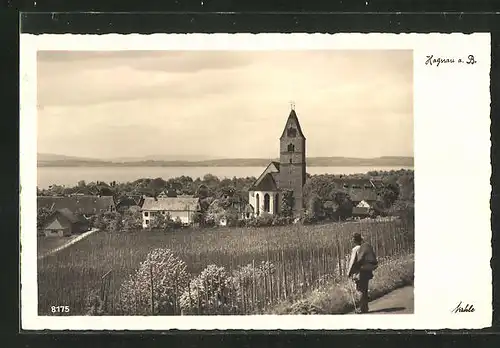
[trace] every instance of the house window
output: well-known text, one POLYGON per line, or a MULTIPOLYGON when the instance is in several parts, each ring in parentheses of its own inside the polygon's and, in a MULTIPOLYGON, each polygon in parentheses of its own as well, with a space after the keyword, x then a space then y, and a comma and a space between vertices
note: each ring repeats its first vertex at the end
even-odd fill
POLYGON ((292 164, 292 158, 290 158, 289 161, 290 164, 292 164))
POLYGON ((147 217, 149 216, 149 212, 145 211, 147 212, 144 212, 144 216, 147 217))
POLYGON ((260 199, 259 194, 256 194, 256 213, 258 217, 260 214, 260 199))
POLYGON ((146 225, 149 225, 149 222, 151 221, 147 220, 145 221, 146 225))
POLYGON ((246 214, 246 218, 250 218, 250 214, 248 211, 246 214))
POLYGON ((293 144, 289 144, 287 150, 289 152, 294 152, 295 148, 293 144))
POLYGON ((267 213, 269 213, 270 209, 270 198, 269 194, 265 194, 264 197, 264 211, 267 213))

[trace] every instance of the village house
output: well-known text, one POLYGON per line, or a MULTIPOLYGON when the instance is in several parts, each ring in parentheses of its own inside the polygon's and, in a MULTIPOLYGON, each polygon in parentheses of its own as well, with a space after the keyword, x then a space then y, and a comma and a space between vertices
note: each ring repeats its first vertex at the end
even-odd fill
POLYGON ((45 208, 51 210, 67 209, 74 214, 80 214, 87 218, 96 214, 116 211, 116 207, 112 196, 101 196, 79 195, 74 195, 70 196, 37 196, 37 208, 45 208))
POLYGON ((357 179, 353 178, 336 178, 332 180, 336 189, 346 192, 348 194, 353 205, 353 215, 358 216, 368 216, 373 207, 376 202, 380 201, 381 198, 378 193, 378 190, 383 187, 382 181, 368 178, 357 179))
POLYGON ((303 133, 296 113, 293 106, 289 115, 280 139, 280 158, 279 162, 271 162, 257 179, 249 190, 249 202, 253 209, 255 216, 259 216, 264 213, 271 214, 278 214, 281 210, 280 202, 281 196, 285 190, 292 192, 293 198, 293 205, 292 210, 295 216, 300 216, 304 213, 303 189, 306 179, 306 139, 303 133))
POLYGON ((122 197, 116 204, 116 208, 118 212, 122 212, 122 213, 128 210, 135 211, 139 211, 142 206, 144 200, 144 196, 142 195, 130 195, 126 197, 122 197))
POLYGON ((42 229, 43 234, 47 237, 51 237, 55 236, 59 237, 68 236, 85 232, 89 230, 89 225, 88 220, 79 214, 73 214, 70 210, 65 208, 55 210, 51 215, 49 215, 42 229))
POLYGON ((143 219, 143 228, 147 228, 151 225, 151 221, 159 214, 166 216, 169 215, 172 220, 178 219, 185 225, 189 225, 193 223, 194 217, 195 215, 200 209, 199 199, 191 196, 179 196, 177 197, 145 197, 141 210, 143 219))
POLYGON ((208 208, 207 213, 207 219, 212 221, 216 224, 220 226, 227 226, 230 218, 234 218, 236 220, 248 220, 253 218, 254 214, 253 207, 249 204, 243 201, 233 201, 228 207, 224 208, 222 207, 220 199, 215 199, 208 208))
MULTIPOLYGON (((157 198, 176 197, 180 195, 178 191, 171 189, 170 189, 162 191, 159 195, 158 193, 157 198)), ((185 196, 184 194, 183 196, 185 196)))

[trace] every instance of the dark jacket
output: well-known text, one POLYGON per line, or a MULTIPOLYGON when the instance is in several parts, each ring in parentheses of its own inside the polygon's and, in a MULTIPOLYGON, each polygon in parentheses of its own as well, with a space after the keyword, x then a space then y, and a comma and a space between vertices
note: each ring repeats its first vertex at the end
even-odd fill
POLYGON ((377 268, 378 262, 374 251, 371 245, 365 242, 359 246, 355 252, 354 259, 349 271, 349 276, 357 273, 364 272, 370 273, 377 268))

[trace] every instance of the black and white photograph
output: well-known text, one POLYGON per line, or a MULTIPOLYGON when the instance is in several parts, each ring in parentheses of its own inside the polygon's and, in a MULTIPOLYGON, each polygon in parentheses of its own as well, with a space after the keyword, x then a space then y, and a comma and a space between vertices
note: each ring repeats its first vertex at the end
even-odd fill
POLYGON ((413 309, 413 172, 412 51, 331 51, 304 52, 184 51, 75 52, 45 51, 38 52, 38 240, 39 314, 93 315, 314 314, 370 313, 369 301, 379 297, 370 312, 411 313, 413 309), (68 313, 54 305, 60 303, 69 306, 68 313), (353 254, 354 261, 350 264, 351 248, 361 245, 353 254))
MULTIPOLYGON (((415 259, 424 259, 426 251, 415 247, 417 235, 437 232, 416 228, 416 216, 426 209, 415 209, 415 185, 420 176, 416 149, 416 64, 425 66, 425 60, 404 44, 401 49, 393 48, 250 49, 182 49, 72 50, 39 48, 36 52, 36 154, 36 232, 36 241, 36 316, 41 317, 219 317, 272 316, 276 318, 336 316, 369 322, 370 318, 404 317, 415 314, 415 288, 425 286, 415 274, 415 259)), ((462 204, 441 193, 432 192, 441 205, 462 204)), ((433 168, 422 169, 422 183, 428 181, 433 168)), ((468 298, 458 299, 466 312, 473 305, 468 298)), ((435 180, 444 180, 437 166, 435 180)), ((426 67, 442 73, 444 68, 426 67)), ((434 259, 435 266, 445 261, 434 259)))

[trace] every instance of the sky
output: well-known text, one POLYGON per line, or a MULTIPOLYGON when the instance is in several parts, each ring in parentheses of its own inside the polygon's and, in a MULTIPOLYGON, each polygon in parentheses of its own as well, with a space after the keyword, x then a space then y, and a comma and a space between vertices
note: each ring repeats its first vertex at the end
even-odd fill
POLYGON ((108 52, 42 51, 38 52, 38 152, 102 159, 157 156, 180 158, 274 158, 279 157, 279 139, 290 111, 292 100, 306 138, 307 157, 334 156, 367 158, 383 156, 413 156, 413 51, 310 50, 305 51, 112 51, 108 52))

